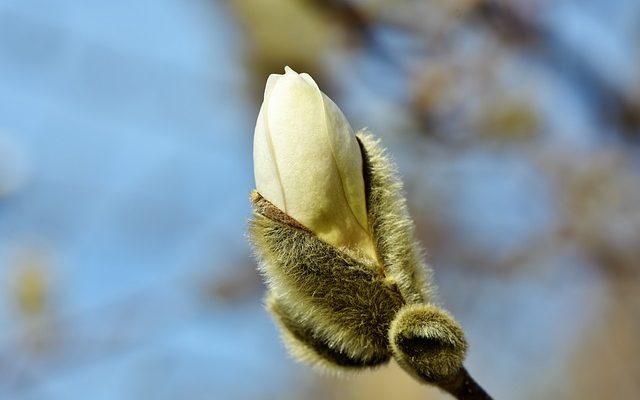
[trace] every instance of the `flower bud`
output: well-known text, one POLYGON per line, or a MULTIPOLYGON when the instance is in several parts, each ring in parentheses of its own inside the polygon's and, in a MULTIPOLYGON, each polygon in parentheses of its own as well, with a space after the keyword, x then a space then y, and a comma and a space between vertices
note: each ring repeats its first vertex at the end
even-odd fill
POLYGON ((459 399, 491 399, 470 376, 463 365, 467 344, 462 329, 450 315, 434 305, 435 294, 431 286, 429 269, 420 257, 420 248, 414 237, 414 229, 393 164, 378 141, 369 132, 359 132, 356 139, 349 124, 337 106, 320 91, 310 76, 285 69, 285 75, 271 75, 268 81, 254 136, 254 160, 257 191, 252 191, 253 216, 249 222, 248 235, 267 287, 266 305, 281 330, 285 344, 295 358, 325 370, 338 373, 383 365, 392 358, 418 381, 436 385, 459 399))
POLYGON ((273 74, 268 78, 263 101, 256 124, 254 140, 254 171, 257 191, 267 200, 311 231, 322 240, 334 246, 351 248, 376 260, 376 255, 368 226, 361 150, 350 125, 341 111, 319 88, 308 74, 299 74, 286 66, 284 75, 273 74))

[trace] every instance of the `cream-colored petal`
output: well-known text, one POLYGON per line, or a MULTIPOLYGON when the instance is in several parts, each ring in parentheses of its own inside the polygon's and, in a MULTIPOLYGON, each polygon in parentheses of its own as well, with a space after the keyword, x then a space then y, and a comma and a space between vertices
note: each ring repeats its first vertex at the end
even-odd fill
POLYGON ((303 73, 299 75, 303 78, 303 80, 313 87, 318 87, 316 83, 310 75, 306 73, 303 73))
POLYGON ((311 77, 306 74, 299 74, 287 67, 284 74, 269 78, 265 92, 265 101, 261 109, 256 128, 254 155, 256 187, 263 196, 318 235, 322 239, 334 245, 357 248, 375 258, 373 247, 367 223, 361 153, 351 127, 339 108, 321 92, 311 77), (257 168, 266 168, 264 173, 257 168))
POLYGON ((267 103, 273 89, 273 88, 277 82, 281 77, 281 75, 275 74, 271 74, 268 78, 265 87, 264 95, 263 100, 263 106, 267 103))
MULTIPOLYGON (((266 119, 268 105, 266 101, 261 107, 257 120, 254 137, 253 157, 254 163, 254 174, 256 185, 256 189, 267 199, 273 204, 284 211, 286 211, 286 202, 278 165, 277 166, 274 154, 275 150, 273 144, 266 119)), ((273 84, 276 84, 274 79, 273 84)))
POLYGON ((361 152, 352 128, 343 113, 331 99, 322 93, 313 79, 307 74, 301 74, 303 79, 314 86, 321 97, 325 115, 325 132, 329 139, 340 178, 347 202, 354 216, 363 229, 367 230, 367 219, 363 177, 362 172, 362 161, 361 152), (357 174, 352 171, 361 172, 357 174))

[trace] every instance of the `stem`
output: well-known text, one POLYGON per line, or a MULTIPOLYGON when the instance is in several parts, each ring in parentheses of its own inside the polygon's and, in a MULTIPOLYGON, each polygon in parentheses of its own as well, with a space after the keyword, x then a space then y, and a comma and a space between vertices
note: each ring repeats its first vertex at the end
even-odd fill
POLYGON ((458 400, 492 400, 491 396, 471 377, 465 367, 462 367, 458 372, 458 373, 448 380, 436 383, 437 386, 449 393, 458 400))

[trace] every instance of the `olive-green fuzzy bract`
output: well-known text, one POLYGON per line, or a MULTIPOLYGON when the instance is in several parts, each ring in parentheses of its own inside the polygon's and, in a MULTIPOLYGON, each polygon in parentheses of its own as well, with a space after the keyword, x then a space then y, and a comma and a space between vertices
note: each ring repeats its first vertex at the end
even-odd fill
POLYGON ((422 261, 421 251, 414 238, 413 224, 408 214, 401 186, 393 165, 377 141, 369 133, 361 132, 357 135, 362 151, 368 218, 378 257, 375 261, 354 249, 333 247, 319 239, 312 232, 270 203, 256 192, 252 194, 254 213, 249 225, 249 234, 259 266, 268 286, 266 305, 281 329, 287 348, 295 358, 326 370, 337 372, 377 366, 386 363, 392 356, 411 374, 429 382, 445 379, 460 369, 466 350, 466 343, 462 331, 449 315, 432 304, 435 300, 429 281, 429 270, 422 261))
POLYGON ((370 134, 361 132, 357 134, 363 153, 365 182, 367 205, 370 227, 382 263, 382 267, 386 276, 395 281, 406 303, 422 303, 432 301, 432 289, 428 283, 430 279, 431 270, 423 263, 421 249, 414 237, 414 226, 407 209, 400 179, 398 178, 394 165, 376 139, 370 134))
POLYGON ((389 337, 394 357, 403 368, 419 379, 429 382, 439 382, 455 374, 461 367, 467 348, 463 332, 453 318, 443 311, 431 305, 421 304, 413 304, 404 307, 399 311, 390 328, 389 337))

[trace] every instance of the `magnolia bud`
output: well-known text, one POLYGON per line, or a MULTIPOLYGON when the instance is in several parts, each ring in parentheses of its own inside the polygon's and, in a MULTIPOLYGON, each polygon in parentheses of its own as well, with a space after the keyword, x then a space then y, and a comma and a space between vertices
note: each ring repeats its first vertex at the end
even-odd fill
POLYGON ((434 305, 435 295, 430 284, 428 269, 420 257, 420 249, 414 238, 413 226, 393 164, 378 141, 369 133, 362 131, 355 136, 348 122, 337 106, 321 92, 309 75, 296 73, 287 67, 285 75, 270 75, 254 136, 254 163, 257 192, 252 192, 253 213, 248 232, 258 263, 258 268, 266 279, 267 291, 266 305, 281 329, 285 344, 296 358, 329 371, 339 372, 379 366, 394 358, 402 368, 420 381, 436 385, 461 400, 479 399, 490 400, 489 396, 470 376, 463 365, 467 344, 462 329, 448 313, 434 305))
POLYGON ((322 240, 334 246, 352 248, 376 260, 376 255, 368 226, 361 151, 351 126, 339 108, 319 90, 318 86, 308 74, 299 74, 286 66, 284 75, 273 74, 268 78, 263 101, 255 128, 254 145, 254 171, 257 191, 267 200, 311 231, 322 240))

